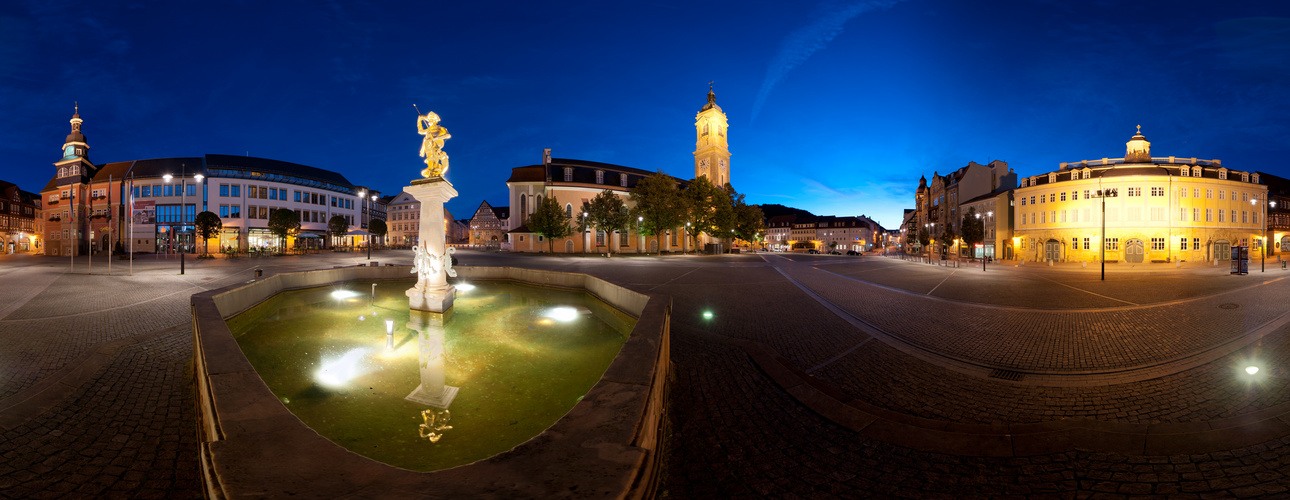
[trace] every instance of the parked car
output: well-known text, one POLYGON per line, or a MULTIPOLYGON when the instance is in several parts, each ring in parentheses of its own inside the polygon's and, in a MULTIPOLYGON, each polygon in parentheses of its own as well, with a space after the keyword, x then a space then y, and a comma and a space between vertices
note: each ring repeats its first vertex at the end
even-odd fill
POLYGON ((850 250, 846 252, 846 255, 851 256, 856 256, 860 255, 860 253, 854 250, 850 250))
POLYGON ((834 255, 841 255, 843 254, 839 251, 833 250, 835 251, 830 251, 829 254, 834 255))
POLYGON ((814 249, 809 249, 807 253, 810 254, 819 254, 820 252, 818 250, 814 249))

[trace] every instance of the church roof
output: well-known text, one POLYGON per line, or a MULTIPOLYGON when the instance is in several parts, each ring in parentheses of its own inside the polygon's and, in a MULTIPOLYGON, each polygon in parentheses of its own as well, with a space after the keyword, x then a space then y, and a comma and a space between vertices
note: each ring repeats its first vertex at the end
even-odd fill
POLYGON ((710 87, 710 91, 707 95, 707 103, 701 108, 701 112, 711 109, 715 109, 720 112, 722 111, 721 107, 715 103, 715 95, 714 91, 710 87))

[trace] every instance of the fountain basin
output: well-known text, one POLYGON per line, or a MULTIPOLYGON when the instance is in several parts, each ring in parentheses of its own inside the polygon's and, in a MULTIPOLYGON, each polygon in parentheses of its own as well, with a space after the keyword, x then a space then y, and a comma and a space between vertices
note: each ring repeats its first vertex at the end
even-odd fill
POLYGON ((507 268, 458 268, 459 277, 470 281, 495 280, 586 290, 605 302, 638 318, 637 323, 602 377, 571 410, 540 434, 505 452, 462 466, 434 472, 414 472, 369 459, 338 446, 305 425, 282 404, 250 365, 224 320, 248 309, 282 291, 353 281, 406 280, 409 267, 356 267, 274 275, 257 281, 192 296, 194 324, 194 361, 201 441, 201 465, 207 497, 230 498, 300 495, 311 497, 401 497, 405 496, 534 497, 604 496, 642 498, 653 495, 659 456, 659 428, 665 404, 668 363, 669 298, 643 295, 586 275, 507 268))

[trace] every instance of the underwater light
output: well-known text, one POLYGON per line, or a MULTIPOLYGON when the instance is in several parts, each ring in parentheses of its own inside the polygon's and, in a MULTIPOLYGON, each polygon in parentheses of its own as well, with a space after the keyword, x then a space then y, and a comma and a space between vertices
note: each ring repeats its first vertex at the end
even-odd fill
POLYGON ((704 311, 703 314, 703 318, 706 319, 712 319, 714 314, 710 311, 704 311))
POLYGON ((358 294, 355 292, 347 290, 337 290, 330 293, 331 297, 337 299, 344 299, 356 297, 358 294))
POLYGON ((455 288, 460 291, 466 292, 474 290, 476 288, 475 285, 466 283, 460 283, 456 285, 455 284, 455 288))
POLYGON ((543 315, 546 317, 557 321, 566 322, 572 321, 578 317, 578 311, 572 307, 562 306, 550 309, 543 315))
POLYGON ((319 370, 315 373, 315 377, 318 382, 326 386, 337 387, 343 386, 351 380, 365 373, 361 363, 363 357, 369 349, 363 348, 354 348, 338 358, 324 359, 319 370))

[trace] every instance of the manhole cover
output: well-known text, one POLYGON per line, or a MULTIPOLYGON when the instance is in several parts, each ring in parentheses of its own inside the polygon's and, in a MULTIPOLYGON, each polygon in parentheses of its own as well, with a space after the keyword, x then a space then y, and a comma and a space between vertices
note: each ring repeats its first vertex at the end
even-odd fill
POLYGON ((1239 304, 1231 303, 1224 303, 1219 306, 1219 308, 1224 309, 1236 309, 1240 307, 1239 304))

